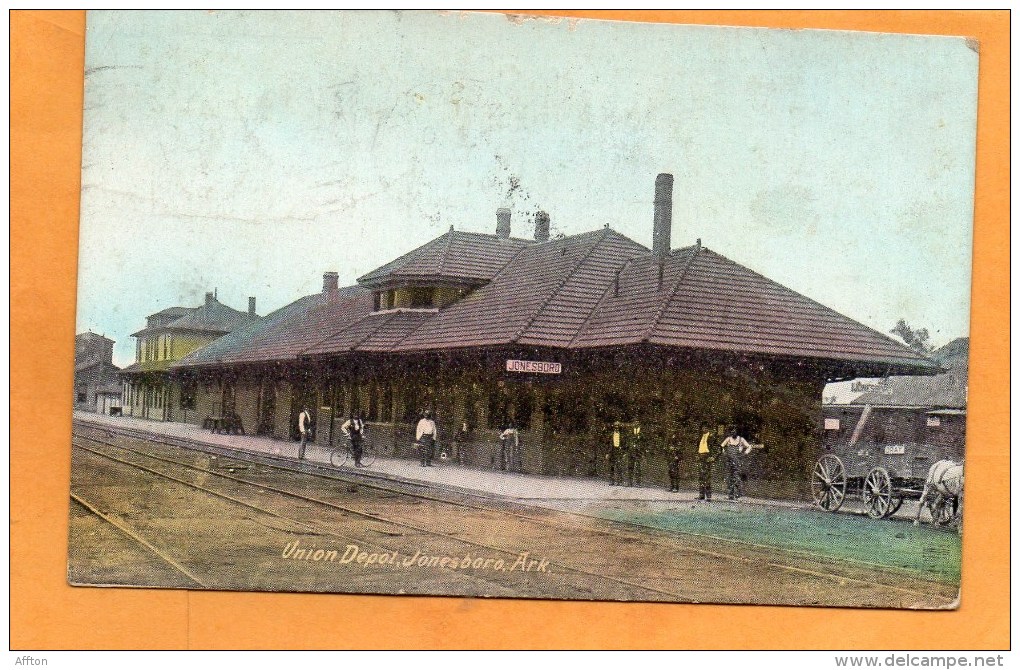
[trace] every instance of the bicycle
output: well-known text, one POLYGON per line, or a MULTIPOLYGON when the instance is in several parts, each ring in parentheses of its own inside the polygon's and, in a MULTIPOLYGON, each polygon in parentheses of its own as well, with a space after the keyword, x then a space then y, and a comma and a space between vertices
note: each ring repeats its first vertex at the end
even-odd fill
MULTIPOLYGON (((353 452, 350 440, 344 440, 342 444, 338 445, 331 450, 330 455, 330 462, 333 466, 338 468, 344 466, 349 460, 353 460, 353 452)), ((376 460, 377 452, 371 442, 366 440, 362 442, 362 451, 361 462, 363 466, 370 466, 376 460)))

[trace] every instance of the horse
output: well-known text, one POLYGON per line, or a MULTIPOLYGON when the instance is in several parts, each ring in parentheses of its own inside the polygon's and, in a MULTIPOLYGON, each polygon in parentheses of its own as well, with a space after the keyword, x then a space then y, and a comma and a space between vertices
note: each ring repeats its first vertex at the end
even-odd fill
POLYGON ((953 516, 955 516, 962 505, 963 483, 964 483, 963 464, 948 460, 941 460, 934 463, 929 469, 913 524, 918 526, 921 513, 928 501, 932 518, 932 525, 938 525, 942 520, 941 509, 948 504, 953 504, 953 516))

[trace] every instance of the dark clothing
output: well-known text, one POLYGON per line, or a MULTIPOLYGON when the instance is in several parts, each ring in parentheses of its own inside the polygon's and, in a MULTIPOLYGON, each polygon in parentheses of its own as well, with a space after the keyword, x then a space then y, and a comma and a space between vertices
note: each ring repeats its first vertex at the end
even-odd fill
POLYGON ((737 499, 743 496, 742 463, 741 456, 738 451, 727 449, 725 454, 726 458, 726 480, 728 492, 729 499, 737 499))
POLYGON ((500 463, 501 470, 508 470, 512 472, 521 472, 523 469, 520 448, 520 439, 519 434, 516 430, 508 429, 501 434, 500 463))
POLYGON ((628 486, 641 485, 642 467, 642 462, 640 456, 635 457, 632 453, 628 459, 628 486))
POLYGON ((361 434, 353 432, 350 437, 351 441, 351 451, 354 458, 355 466, 357 467, 361 467, 361 459, 363 452, 363 439, 361 434))
POLYGON ((699 486, 699 499, 711 500, 712 491, 711 486, 712 472, 714 460, 714 455, 699 453, 698 458, 699 486))
POLYGON ((343 424, 341 428, 343 431, 348 433, 351 444, 351 451, 354 461, 356 467, 362 467, 361 460, 363 452, 364 422, 359 418, 352 418, 343 424))
POLYGON ((621 485, 623 482, 623 464, 619 449, 611 449, 609 456, 609 467, 610 481, 611 485, 621 485))
POLYGON ((627 464, 628 486, 641 485, 642 465, 644 454, 643 439, 640 433, 634 433, 632 430, 627 432, 627 464))
POLYGON ((435 439, 433 435, 425 434, 418 440, 422 466, 431 466, 431 463, 434 457, 435 445, 435 439))
POLYGON ((679 449, 671 448, 667 451, 667 463, 670 486, 669 491, 674 492, 679 492, 680 482, 680 475, 681 453, 679 449))

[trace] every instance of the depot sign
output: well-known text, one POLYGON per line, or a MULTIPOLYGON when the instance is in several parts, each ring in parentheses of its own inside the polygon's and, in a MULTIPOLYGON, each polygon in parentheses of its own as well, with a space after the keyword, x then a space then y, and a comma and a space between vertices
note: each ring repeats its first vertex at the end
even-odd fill
POLYGON ((554 362, 552 362, 513 360, 506 360, 506 372, 516 372, 550 374, 560 374, 562 371, 562 364, 554 362))

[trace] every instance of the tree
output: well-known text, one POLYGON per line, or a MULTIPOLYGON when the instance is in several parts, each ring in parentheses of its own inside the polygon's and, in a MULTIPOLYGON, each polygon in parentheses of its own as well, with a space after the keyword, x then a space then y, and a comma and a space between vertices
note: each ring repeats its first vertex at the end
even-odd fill
POLYGON ((910 348, 924 355, 930 355, 934 350, 934 346, 929 343, 929 332, 926 328, 914 330, 905 320, 901 318, 897 321, 896 325, 890 332, 900 337, 906 344, 910 348))

